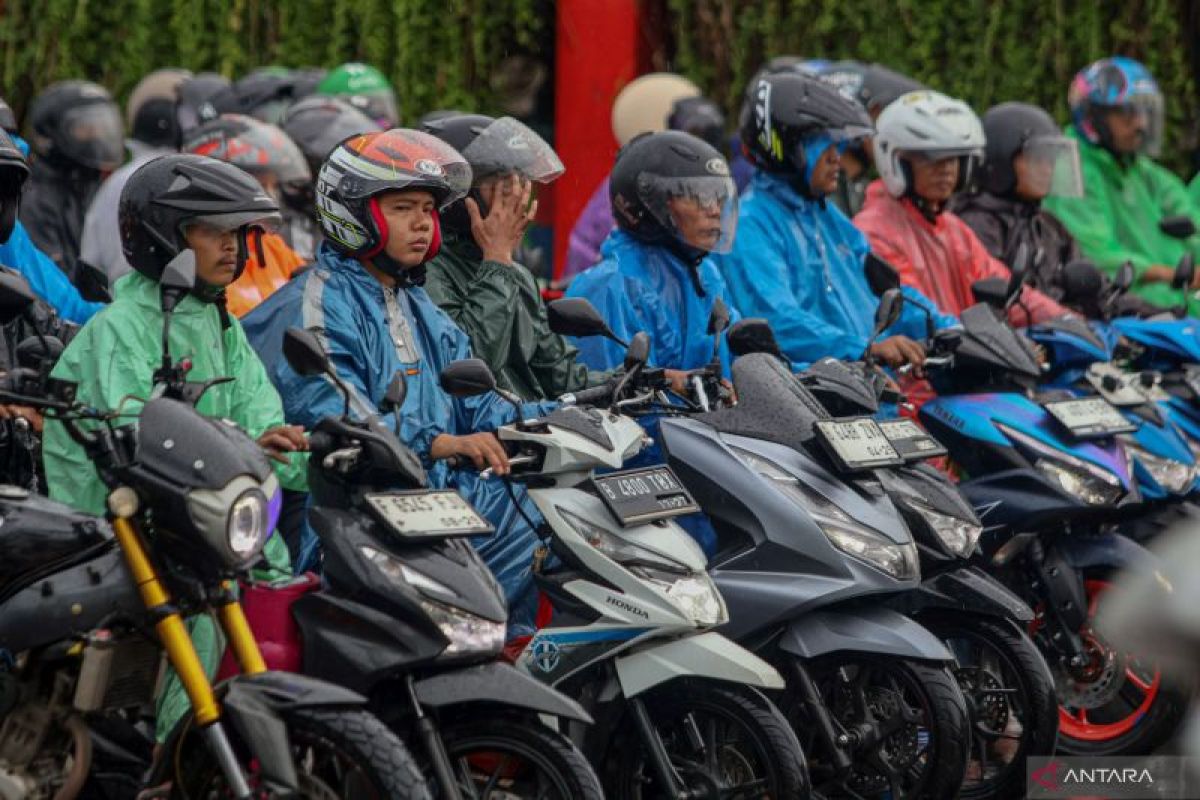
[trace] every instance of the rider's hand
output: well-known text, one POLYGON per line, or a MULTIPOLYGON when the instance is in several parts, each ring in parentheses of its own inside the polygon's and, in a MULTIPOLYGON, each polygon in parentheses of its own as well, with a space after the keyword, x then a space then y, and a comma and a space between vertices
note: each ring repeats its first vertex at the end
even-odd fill
POLYGON ((452 456, 460 456, 471 461, 479 471, 490 467, 495 475, 507 475, 510 471, 508 456, 501 443, 494 433, 487 432, 458 436, 447 434, 440 434, 433 440, 430 450, 430 457, 434 460, 446 459, 452 456))
POLYGON ((1173 279, 1175 275, 1175 268, 1165 265, 1157 264, 1148 267, 1142 272, 1138 278, 1138 283, 1170 283, 1173 279))
POLYGON ((484 259, 511 265, 513 254, 523 238, 526 229, 536 215, 537 202, 530 203, 532 188, 531 182, 516 175, 501 181, 492 197, 486 218, 482 217, 478 204, 473 198, 468 197, 465 202, 471 221, 472 236, 482 251, 484 259))
POLYGON ((267 430, 258 438, 257 442, 267 453, 269 457, 281 463, 288 464, 289 460, 284 453, 309 450, 309 444, 302 427, 291 425, 284 425, 267 430))
POLYGON ((40 412, 36 409, 27 406, 11 405, 0 405, 0 419, 10 419, 23 418, 28 422, 35 432, 41 433, 43 429, 43 418, 40 412))
POLYGON ((905 336, 897 335, 874 343, 869 350, 874 358, 890 367, 895 368, 908 364, 912 365, 918 373, 925 361, 925 349, 921 344, 905 336))
POLYGON ((689 389, 689 373, 685 371, 670 369, 663 369, 663 375, 669 383, 671 391, 681 396, 685 396, 689 389))

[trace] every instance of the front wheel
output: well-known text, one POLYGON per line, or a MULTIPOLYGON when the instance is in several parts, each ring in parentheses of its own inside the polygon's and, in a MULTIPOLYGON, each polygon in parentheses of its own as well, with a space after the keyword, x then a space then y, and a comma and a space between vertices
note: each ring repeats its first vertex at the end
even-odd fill
POLYGON ((446 724, 441 732, 444 745, 457 777, 462 797, 483 800, 501 800, 507 798, 537 798, 541 800, 601 800, 603 794, 600 783, 588 761, 571 742, 536 719, 495 717, 446 724))
MULTIPOLYGON (((811 791, 803 753, 785 718, 767 698, 748 686, 694 680, 676 680, 642 695, 656 732, 664 746, 674 772, 690 798, 754 800, 758 798, 810 798, 811 791)), ((646 800, 670 795, 658 783, 644 739, 628 713, 605 758, 605 785, 608 796, 622 800, 646 800)))
MULTIPOLYGON (((430 800, 425 780, 403 743, 376 718, 365 711, 308 708, 288 711, 284 715, 299 783, 300 796, 306 800, 430 800)), ((210 800, 232 797, 224 775, 200 736, 191 731, 180 739, 173 757, 174 769, 171 797, 175 800, 210 800)), ((231 724, 225 728, 253 789, 262 783, 244 742, 238 740, 231 724)))
POLYGON ((829 656, 804 665, 811 676, 841 744, 852 758, 849 770, 838 771, 817 736, 818 724, 808 716, 807 704, 790 680, 783 705, 809 757, 815 791, 822 795, 895 800, 950 800, 957 797, 966 775, 971 726, 965 700, 952 671, 946 666, 897 658, 864 655, 829 656))

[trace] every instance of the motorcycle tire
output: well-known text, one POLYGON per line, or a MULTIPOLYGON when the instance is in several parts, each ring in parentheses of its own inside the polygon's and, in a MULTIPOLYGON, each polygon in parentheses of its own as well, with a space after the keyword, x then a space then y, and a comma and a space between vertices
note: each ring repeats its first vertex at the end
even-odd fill
MULTIPOLYGON (((431 800, 424 777, 401 740, 372 715, 364 711, 306 708, 287 711, 284 715, 297 767, 301 796, 307 800, 326 800, 331 797, 347 800, 431 800)), ((227 797, 228 793, 224 774, 199 736, 184 736, 173 756, 175 768, 170 797, 174 800, 194 800, 227 797)), ((227 725, 226 731, 243 764, 250 763, 246 749, 231 726, 227 725)), ((256 782, 256 776, 252 769, 247 774, 253 789, 256 782)))
MULTIPOLYGON (((804 800, 812 796, 804 755, 785 717, 766 696, 747 686, 686 679, 672 681, 642 695, 651 719, 669 754, 675 770, 695 796, 762 798, 794 798, 804 800), (741 742, 725 741, 719 749, 721 763, 715 753, 698 764, 685 727, 700 730, 706 747, 713 750, 722 722, 726 733, 737 728, 741 742), (739 793, 738 788, 748 783, 762 788, 753 794, 739 793)), ((666 796, 656 779, 642 739, 629 714, 614 735, 604 762, 606 796, 615 800, 644 800, 666 796)))
POLYGON ((1053 677, 1043 656, 1029 636, 1009 621, 973 615, 933 614, 920 617, 921 623, 946 643, 960 661, 954 670, 972 715, 972 736, 967 779, 959 795, 966 800, 1022 797, 1026 789, 1026 759, 1030 756, 1049 756, 1055 752, 1059 724, 1058 707, 1053 677), (968 650, 974 644, 983 652, 991 651, 993 658, 989 664, 965 663, 968 650), (989 753, 1001 753, 1010 749, 1010 759, 989 777, 989 753), (1014 722, 1020 725, 1020 735, 1014 734, 1010 729, 1014 722), (1015 746, 1002 743, 1015 740, 1015 746))
MULTIPOLYGON (((1153 664, 1144 664, 1128 654, 1122 654, 1125 673, 1114 697, 1121 705, 1080 710, 1064 701, 1060 693, 1060 733, 1058 743, 1059 752, 1070 755, 1087 756, 1147 755, 1155 752, 1174 738, 1185 720, 1197 689, 1196 680, 1163 671, 1153 664)), ((1091 634, 1090 620, 1095 617, 1100 597, 1110 587, 1109 576, 1100 571, 1084 576, 1089 612, 1089 623, 1083 632, 1085 641, 1104 647, 1103 638, 1091 634)), ((1058 670, 1059 683, 1069 679, 1058 670)))
POLYGON ((908 706, 907 712, 919 711, 925 718, 925 726, 914 725, 879 741, 871 750, 856 749, 849 773, 838 775, 821 761, 822 744, 817 740, 816 726, 805 711, 807 706, 790 681, 782 705, 809 757, 815 792, 825 796, 845 796, 865 798, 921 798, 925 800, 952 800, 957 797, 966 775, 970 738, 970 720, 966 702, 955 677, 948 666, 912 660, 860 654, 821 658, 805 664, 839 733, 850 735, 858 725, 874 722, 879 711, 890 711, 884 707, 914 700, 921 709, 908 706), (912 758, 886 775, 887 768, 902 756, 906 749, 912 758), (860 719, 863 707, 869 709, 873 720, 860 719), (897 782, 902 778, 915 781, 910 788, 897 782))
POLYGON ((461 796, 488 800, 494 797, 534 797, 552 800, 602 800, 603 793, 599 779, 583 754, 566 738, 534 718, 493 717, 447 724, 440 729, 444 747, 458 774, 461 796), (471 775, 460 774, 463 769, 470 769, 471 775))

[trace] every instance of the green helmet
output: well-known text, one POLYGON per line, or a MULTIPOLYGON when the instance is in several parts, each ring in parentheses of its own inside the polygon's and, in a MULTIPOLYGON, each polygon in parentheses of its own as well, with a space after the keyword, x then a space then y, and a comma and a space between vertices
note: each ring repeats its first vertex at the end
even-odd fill
POLYGON ((365 113, 385 129, 397 127, 400 121, 394 90, 387 78, 377 68, 362 63, 350 62, 333 69, 317 86, 317 93, 339 97, 365 113))

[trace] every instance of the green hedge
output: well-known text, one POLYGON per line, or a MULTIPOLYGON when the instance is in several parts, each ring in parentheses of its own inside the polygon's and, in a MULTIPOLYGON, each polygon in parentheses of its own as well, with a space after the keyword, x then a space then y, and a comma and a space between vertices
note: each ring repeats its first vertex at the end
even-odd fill
POLYGON ((38 89, 57 78, 84 77, 103 83, 122 99, 142 75, 161 66, 179 66, 197 70, 213 70, 234 78, 259 65, 331 66, 350 60, 366 60, 388 73, 398 87, 402 114, 409 119, 435 107, 487 107, 493 92, 484 71, 510 53, 540 49, 543 37, 553 35, 552 0, 230 0, 0 0, 0 91, 19 113, 38 89))
POLYGON ((1143 60, 1155 75, 1166 97, 1167 134, 1163 158, 1186 174, 1190 173, 1190 154, 1196 147, 1198 96, 1195 70, 1200 47, 1200 3, 1190 0, 881 0, 668 0, 668 29, 677 33, 665 54, 677 70, 693 78, 734 112, 743 86, 768 55, 791 54, 833 59, 847 58, 884 63, 919 78, 932 87, 967 100, 980 112, 1000 101, 1020 100, 1042 104, 1061 121, 1067 120, 1066 88, 1077 69, 1105 55, 1124 54, 1143 60))

